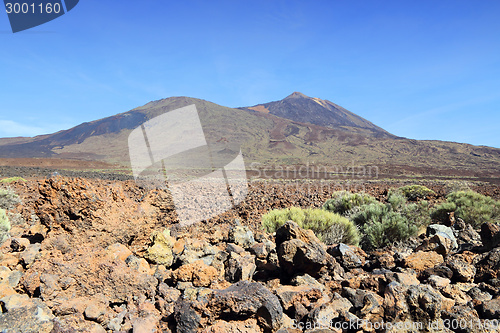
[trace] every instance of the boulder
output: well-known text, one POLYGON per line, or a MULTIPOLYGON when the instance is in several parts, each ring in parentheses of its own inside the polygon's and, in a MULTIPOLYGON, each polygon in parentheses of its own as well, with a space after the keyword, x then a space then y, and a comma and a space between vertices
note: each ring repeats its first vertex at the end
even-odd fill
POLYGON ((443 256, 435 252, 427 252, 419 251, 412 254, 405 259, 405 266, 418 272, 421 272, 427 269, 435 267, 435 266, 444 262, 443 256))
POLYGON ((327 263, 327 257, 326 246, 320 242, 311 230, 305 230, 300 228, 296 223, 289 221, 276 231, 276 242, 278 250, 278 258, 282 272, 288 280, 296 274, 305 273, 315 277, 320 276, 320 271, 327 263))
POLYGON ((257 243, 250 247, 249 251, 257 257, 255 258, 262 259, 266 259, 269 253, 268 250, 267 246, 263 243, 257 243))
POLYGON ((435 235, 440 235, 445 238, 447 238, 452 241, 451 242, 451 250, 458 248, 458 245, 457 240, 453 232, 452 228, 451 228, 447 226, 437 224, 433 224, 428 226, 426 233, 428 237, 431 237, 435 235))
POLYGON ((174 313, 174 307, 175 303, 181 295, 181 293, 178 289, 170 287, 166 284, 162 282, 158 287, 157 306, 161 312, 162 316, 167 317, 174 313))
POLYGON ((231 321, 217 320, 214 324, 204 328, 203 333, 231 333, 235 332, 242 333, 251 333, 260 332, 261 330, 256 320, 252 318, 242 321, 231 321))
POLYGON ((457 305, 466 305, 472 300, 470 296, 469 296, 456 284, 451 284, 441 289, 440 292, 442 295, 455 301, 457 305))
POLYGON ((296 276, 291 280, 291 284, 295 286, 305 286, 321 290, 323 292, 326 290, 325 286, 317 281, 316 279, 307 274, 301 274, 296 276))
POLYGON ((3 311, 0 315, 0 331, 8 333, 23 332, 29 332, 48 333, 52 331, 53 327, 53 322, 54 316, 49 308, 38 298, 30 298, 26 295, 21 295, 15 294, 2 298, 0 301, 3 311))
POLYGON ((150 261, 155 264, 164 265, 169 268, 174 262, 174 257, 173 253, 172 248, 174 244, 174 239, 170 236, 170 232, 167 229, 163 232, 154 232, 151 237, 152 244, 147 250, 144 256, 144 258, 150 261))
POLYGON ((12 288, 16 288, 18 285, 23 274, 23 273, 17 270, 11 270, 7 267, 3 266, 0 266, 0 286, 6 286, 12 288))
POLYGON ((391 270, 392 269, 396 267, 396 265, 393 251, 375 251, 371 253, 371 261, 374 262, 374 266, 378 268, 391 270))
POLYGON ((37 243, 33 244, 29 244, 26 248, 25 251, 21 253, 20 258, 22 261, 24 266, 28 268, 34 263, 41 248, 41 244, 37 243))
POLYGON ((465 222, 461 219, 458 219, 457 223, 453 227, 455 233, 457 238, 457 243, 463 247, 474 247, 482 245, 480 234, 473 228, 471 224, 465 222))
POLYGON ((109 260, 114 260, 119 259, 117 260, 125 261, 129 256, 133 254, 125 245, 118 243, 116 243, 111 245, 106 248, 106 255, 111 259, 109 260))
POLYGON ((219 250, 215 247, 211 245, 206 241, 202 240, 185 238, 175 243, 173 250, 179 264, 182 265, 189 264, 199 260, 202 260, 206 265, 211 265, 214 260, 216 254, 219 250))
POLYGON ((385 315, 387 321, 396 322, 401 322, 407 320, 409 317, 409 308, 405 298, 405 295, 407 291, 407 287, 403 286, 397 282, 392 282, 387 285, 385 289, 384 296, 385 315))
POLYGON ((449 267, 444 264, 441 264, 434 267, 426 269, 425 271, 421 273, 421 276, 424 280, 429 278, 430 276, 435 275, 443 278, 450 279, 450 281, 453 276, 453 272, 449 267))
POLYGON ((481 225, 481 227, 480 236, 484 247, 488 250, 490 250, 499 246, 500 246, 500 226, 499 224, 491 223, 488 222, 481 225))
POLYGON ((447 286, 451 283, 450 279, 444 278, 436 275, 432 275, 427 279, 427 283, 433 287, 437 289, 441 289, 446 287, 447 286))
POLYGON ((438 320, 441 316, 442 302, 442 295, 440 294, 429 285, 420 285, 416 286, 409 286, 406 299, 412 318, 416 322, 429 323, 429 322, 438 320))
POLYGON ((192 282, 193 286, 198 287, 207 287, 217 280, 219 274, 215 268, 211 266, 207 266, 203 261, 200 260, 190 264, 184 265, 179 268, 173 273, 174 277, 177 282, 192 282))
POLYGON ((465 305, 456 305, 449 310, 443 311, 442 315, 442 319, 447 321, 447 323, 458 323, 459 327, 461 322, 462 325, 455 331, 461 333, 494 332, 495 331, 483 330, 478 329, 478 323, 479 317, 477 311, 470 307, 465 305))
POLYGON ((323 327, 330 327, 330 324, 340 317, 343 312, 349 312, 353 308, 353 304, 349 300, 345 298, 340 296, 339 294, 335 294, 331 301, 327 303, 319 305, 310 312, 307 317, 307 322, 313 325, 319 325, 323 327))
POLYGON ((300 307, 303 307, 310 310, 314 304, 324 297, 320 289, 303 286, 281 286, 276 289, 275 293, 278 297, 284 310, 288 311, 292 307, 296 309, 300 307))
POLYGON ((199 308, 196 303, 180 298, 175 305, 174 311, 174 315, 176 326, 176 332, 181 333, 188 333, 197 332, 201 326, 202 316, 197 312, 202 312, 199 308))
POLYGON ((384 298, 383 298, 374 292, 370 291, 366 291, 361 289, 343 288, 342 292, 342 296, 349 300, 353 304, 353 308, 351 311, 353 312, 360 318, 371 321, 375 320, 376 321, 381 320, 384 316, 384 298))
POLYGON ((500 319, 500 298, 495 299, 483 302, 480 311, 483 317, 487 319, 496 319, 496 320, 500 319))
POLYGON ((488 253, 475 265, 477 267, 476 282, 485 282, 494 279, 500 278, 500 248, 495 248, 488 253))
POLYGON ((366 255, 364 251, 358 247, 354 246, 350 246, 342 243, 328 248, 327 252, 338 260, 342 267, 346 269, 360 268, 360 267, 364 266, 365 262, 366 255))
POLYGON ((488 301, 492 299, 493 298, 492 295, 487 292, 481 290, 481 289, 477 287, 473 287, 473 288, 466 292, 473 300, 473 301, 482 302, 488 301))
POLYGON ((153 272, 150 266, 146 260, 146 259, 138 257, 134 255, 130 255, 126 258, 125 262, 127 266, 139 272, 139 273, 152 274, 153 272))
POLYGON ((214 291, 209 297, 207 308, 212 313, 212 317, 218 318, 222 315, 241 320, 249 318, 255 318, 262 329, 275 331, 281 327, 283 316, 283 309, 278 298, 263 286, 258 283, 246 281, 241 281, 225 289, 214 291))
POLYGON ((86 319, 93 321, 102 322, 104 318, 103 318, 107 311, 108 307, 108 302, 103 295, 96 295, 89 301, 85 309, 84 314, 86 319))
POLYGON ((30 243, 29 239, 25 238, 12 238, 11 241, 10 246, 13 252, 23 252, 30 244, 30 243))
POLYGON ((476 274, 476 267, 465 260, 460 255, 456 255, 448 259, 446 264, 453 272, 453 280, 460 282, 472 282, 476 274))
POLYGON ((255 244, 255 240, 252 231, 246 226, 235 226, 230 229, 228 237, 229 238, 229 242, 234 243, 246 249, 250 248, 251 246, 255 244))
POLYGON ((251 280, 256 270, 255 257, 247 252, 242 253, 243 255, 238 254, 235 252, 231 252, 228 257, 224 265, 225 267, 225 279, 230 282, 234 283, 243 280, 251 280))

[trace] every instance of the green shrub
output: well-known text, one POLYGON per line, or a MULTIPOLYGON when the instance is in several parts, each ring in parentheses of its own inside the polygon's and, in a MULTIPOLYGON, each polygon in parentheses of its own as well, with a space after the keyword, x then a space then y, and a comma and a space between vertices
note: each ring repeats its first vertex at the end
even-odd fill
POLYGON ((343 243, 355 245, 359 244, 360 237, 356 226, 346 218, 340 215, 320 209, 303 209, 295 207, 284 209, 279 209, 273 210, 262 216, 262 225, 270 233, 274 232, 289 220, 293 221, 303 228, 312 230, 318 238, 328 245, 342 242, 343 243))
POLYGON ((365 193, 353 193, 345 191, 336 192, 332 195, 332 199, 327 200, 323 206, 323 209, 338 214, 345 215, 355 207, 359 207, 365 205, 376 203, 377 201, 375 198, 365 193))
POLYGON ((426 199, 427 197, 431 195, 435 195, 434 191, 424 186, 420 185, 408 185, 406 186, 400 187, 397 191, 403 194, 407 199, 411 201, 415 201, 418 199, 426 199))
POLYGON ((423 199, 421 202, 415 203, 406 204, 400 211, 401 214, 407 218, 409 222, 419 228, 426 227, 432 223, 430 212, 429 203, 423 199))
POLYGON ((270 233, 273 233, 288 221, 291 220, 295 222, 300 226, 302 226, 305 219, 305 214, 303 209, 296 207, 291 207, 286 209, 275 209, 270 211, 262 216, 262 224, 266 231, 270 233))
POLYGON ((466 181, 448 181, 450 182, 446 182, 444 187, 445 193, 449 194, 455 192, 463 191, 467 191, 471 190, 471 183, 470 183, 466 181))
POLYGON ((441 223, 445 223, 450 220, 449 219, 449 215, 451 212, 455 212, 457 208, 456 204, 453 202, 446 201, 436 206, 431 212, 431 217, 432 219, 441 223))
POLYGON ((500 202, 471 190, 466 191, 459 191, 450 193, 447 197, 447 201, 437 206, 432 213, 432 218, 439 221, 446 221, 448 218, 448 213, 453 212, 455 213, 455 217, 463 219, 467 223, 471 224, 475 229, 486 222, 491 222, 496 223, 500 222, 500 202))
POLYGON ((389 201, 386 205, 379 203, 362 206, 352 211, 349 215, 350 219, 359 227, 362 234, 362 238, 361 243, 362 247, 369 250, 385 246, 397 241, 404 241, 411 237, 415 236, 422 225, 428 224, 430 220, 426 203, 420 204, 406 204, 406 199, 397 193, 389 197, 389 201))
POLYGON ((15 207, 16 205, 20 203, 20 201, 19 197, 12 189, 8 188, 0 188, 0 209, 11 209, 15 207))
POLYGON ((5 178, 1 180, 0 179, 0 183, 9 183, 7 184, 19 181, 25 182, 26 180, 24 178, 20 177, 11 177, 9 178, 5 178))
POLYGON ((368 249, 374 249, 386 246, 396 241, 404 241, 411 237, 415 236, 418 231, 418 227, 414 224, 410 223, 406 217, 395 211, 388 211, 380 217, 379 220, 373 220, 363 226, 362 231, 365 236, 363 242, 364 247, 368 249))
POLYGON ((377 202, 372 204, 361 206, 352 210, 348 215, 353 222, 360 227, 362 227, 366 224, 372 221, 376 221, 380 220, 382 216, 386 214, 388 210, 387 206, 377 202))
POLYGON ((0 244, 2 244, 9 236, 10 227, 11 227, 6 213, 4 209, 0 209, 0 244))
POLYGON ((404 208, 407 203, 407 198, 403 195, 399 193, 395 192, 390 192, 388 196, 388 202, 393 210, 398 211, 404 208))

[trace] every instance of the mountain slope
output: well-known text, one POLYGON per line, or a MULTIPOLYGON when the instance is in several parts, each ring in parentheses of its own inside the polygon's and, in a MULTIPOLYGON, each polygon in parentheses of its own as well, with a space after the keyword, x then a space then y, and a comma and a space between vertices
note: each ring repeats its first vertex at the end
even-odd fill
MULTIPOLYGON (((307 97, 293 94, 281 102, 273 102, 250 108, 233 109, 195 98, 173 97, 152 102, 124 113, 79 125, 68 130, 32 138, 12 138, 0 139, 0 158, 52 158, 102 161, 129 166, 128 137, 132 130, 147 121, 167 112, 195 104, 199 114, 207 142, 213 149, 218 164, 228 163, 241 150, 248 168, 254 169, 266 166, 277 169, 283 166, 311 165, 320 166, 330 171, 345 171, 347 167, 377 166, 384 174, 413 175, 428 174, 475 177, 498 176, 500 172, 500 149, 449 142, 435 141, 421 141, 395 137, 367 121, 345 110, 333 111, 327 106, 318 112, 328 112, 324 122, 327 126, 292 120, 272 114, 281 110, 289 117, 299 112, 300 105, 304 105, 303 113, 312 114, 315 109, 311 103, 322 104, 307 97), (345 115, 337 119, 331 115, 337 113, 345 115), (268 113, 262 108, 268 105, 268 113)), ((189 164, 191 156, 186 156, 185 163, 189 164)), ((328 106, 334 103, 323 101, 328 106)))
POLYGON ((303 123, 308 123, 325 127, 343 129, 354 132, 371 135, 377 137, 396 137, 367 120, 349 111, 344 108, 329 101, 316 98, 309 97, 299 92, 295 92, 281 100, 257 105, 250 107, 243 107, 242 109, 271 114, 280 117, 303 123))

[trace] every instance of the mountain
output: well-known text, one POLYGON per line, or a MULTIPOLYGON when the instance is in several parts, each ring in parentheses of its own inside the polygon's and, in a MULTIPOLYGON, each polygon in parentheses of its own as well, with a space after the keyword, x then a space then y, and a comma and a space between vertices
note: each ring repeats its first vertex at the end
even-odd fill
POLYGON ((264 113, 268 113, 279 117, 303 123, 308 123, 330 128, 343 129, 352 132, 371 135, 378 138, 387 137, 396 137, 367 120, 351 112, 340 106, 329 101, 307 96, 299 92, 295 92, 281 100, 257 105, 250 107, 243 107, 241 109, 264 113))
MULTIPOLYGON (((241 150, 248 168, 254 170, 265 166, 274 170, 303 165, 314 166, 328 171, 343 173, 377 167, 381 174, 407 176, 437 175, 451 177, 465 177, 473 179, 497 177, 500 173, 500 149, 459 143, 427 140, 422 141, 396 137, 370 122, 328 101, 308 97, 299 93, 294 93, 281 101, 266 103, 251 107, 231 108, 200 99, 185 97, 173 97, 151 102, 129 111, 102 119, 84 123, 70 129, 31 138, 0 138, 0 158, 51 158, 96 161, 118 164, 125 168, 130 167, 128 139, 130 133, 146 121, 173 110, 194 104, 197 108, 207 143, 215 153, 214 160, 221 165, 233 159, 241 150)), ((184 162, 188 164, 195 153, 183 156, 184 162)))

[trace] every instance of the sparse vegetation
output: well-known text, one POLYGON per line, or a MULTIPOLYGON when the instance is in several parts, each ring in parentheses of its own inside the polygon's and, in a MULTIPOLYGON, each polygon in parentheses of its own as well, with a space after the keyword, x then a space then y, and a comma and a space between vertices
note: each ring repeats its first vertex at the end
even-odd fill
POLYGON ((385 205, 379 203, 362 206, 351 217, 352 221, 356 223, 360 229, 363 236, 362 241, 362 246, 366 249, 373 249, 382 247, 396 241, 403 241, 417 234, 419 227, 416 220, 408 217, 405 211, 394 210, 392 205, 389 203, 385 205))
POLYGON ((398 191, 391 191, 388 196, 386 205, 377 201, 372 201, 368 204, 356 206, 349 211, 345 215, 358 226, 362 235, 361 245, 366 249, 372 249, 382 247, 397 241, 404 241, 418 233, 419 229, 427 225, 431 222, 428 203, 423 200, 417 203, 408 203, 407 197, 398 191))
POLYGON ((358 245, 360 239, 358 231, 355 225, 345 217, 322 209, 303 209, 295 207, 291 207, 286 209, 281 209, 273 210, 262 216, 262 224, 268 232, 274 232, 289 220, 293 221, 303 228, 312 230, 318 238, 327 244, 343 243, 355 245, 358 245))
POLYGON ((8 184, 19 181, 25 182, 26 180, 24 178, 20 177, 12 177, 8 178, 5 178, 1 180, 0 179, 0 183, 6 183, 8 184))
POLYGON ((375 198, 365 193, 353 193, 345 191, 340 191, 333 194, 331 199, 326 201, 324 205, 323 204, 323 209, 338 214, 345 215, 355 207, 359 207, 365 205, 376 203, 377 201, 375 198))
POLYGON ((0 244, 1 244, 7 239, 9 235, 10 227, 11 227, 6 213, 4 209, 0 209, 0 244))
POLYGON ((365 236, 363 247, 370 249, 376 249, 390 244, 396 241, 403 241, 415 236, 418 231, 418 226, 412 223, 403 215, 397 212, 388 210, 390 211, 386 211, 376 219, 369 221, 362 230, 365 236))
POLYGON ((461 218, 467 223, 471 224, 475 229, 486 222, 492 222, 496 223, 500 222, 500 203, 492 198, 478 193, 471 190, 467 191, 458 191, 450 193, 447 197, 447 201, 437 206, 432 212, 432 218, 441 222, 446 221, 449 217, 449 213, 454 212, 456 218, 461 218))
POLYGON ((8 188, 0 188, 0 209, 11 209, 15 207, 16 205, 20 203, 20 199, 19 197, 12 189, 8 188))
POLYGON ((407 186, 400 187, 400 188, 395 191, 399 192, 404 195, 407 199, 411 201, 415 201, 419 199, 425 199, 429 196, 431 195, 435 195, 435 192, 425 186, 419 185, 407 185, 407 186))
POLYGON ((431 212, 431 217, 432 219, 441 223, 445 223, 445 222, 449 221, 449 214, 456 211, 457 207, 455 203, 449 201, 445 201, 434 208, 431 212))

